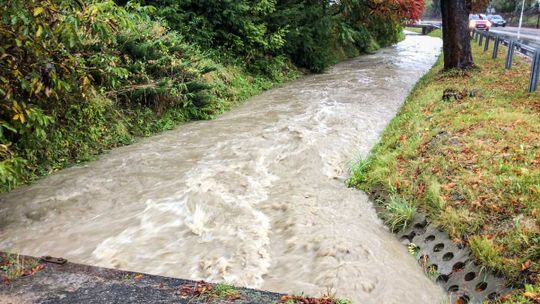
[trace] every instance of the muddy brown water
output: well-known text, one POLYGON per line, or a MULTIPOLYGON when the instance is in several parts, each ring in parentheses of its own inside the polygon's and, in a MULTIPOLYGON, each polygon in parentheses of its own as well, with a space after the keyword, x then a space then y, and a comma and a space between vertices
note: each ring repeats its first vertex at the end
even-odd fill
POLYGON ((65 257, 75 262, 191 279, 201 279, 275 291, 318 295, 330 291, 355 303, 439 303, 443 296, 441 290, 425 276, 413 258, 379 220, 366 194, 346 187, 345 182, 353 160, 366 156, 401 105, 412 86, 435 62, 441 47, 440 39, 409 35, 405 41, 376 53, 338 64, 323 74, 309 76, 263 93, 215 120, 189 123, 167 132, 115 150, 86 165, 61 171, 34 184, 0 196, 0 249, 36 256, 48 255, 65 257))

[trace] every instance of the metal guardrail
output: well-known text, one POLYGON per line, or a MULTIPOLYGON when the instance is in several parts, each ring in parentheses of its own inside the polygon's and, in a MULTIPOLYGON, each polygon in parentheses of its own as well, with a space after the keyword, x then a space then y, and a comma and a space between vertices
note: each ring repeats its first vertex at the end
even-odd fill
POLYGON ((481 47, 484 43, 484 51, 488 51, 490 43, 493 39, 493 51, 492 58, 494 59, 498 58, 499 48, 501 44, 508 47, 507 55, 505 65, 505 69, 511 69, 515 51, 516 51, 532 59, 531 75, 528 90, 531 93, 537 91, 540 77, 540 48, 535 48, 514 40, 510 39, 498 34, 475 29, 472 33, 472 37, 481 47))

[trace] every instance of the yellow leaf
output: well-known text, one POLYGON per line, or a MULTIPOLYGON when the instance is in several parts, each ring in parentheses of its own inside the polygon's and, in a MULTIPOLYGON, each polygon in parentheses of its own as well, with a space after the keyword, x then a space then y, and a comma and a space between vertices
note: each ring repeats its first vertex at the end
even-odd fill
POLYGON ((52 93, 52 89, 48 87, 46 87, 45 91, 45 95, 48 97, 50 97, 52 93))
POLYGON ((43 27, 40 25, 39 25, 35 35, 36 37, 40 37, 43 32, 43 27))
POLYGON ((525 297, 531 299, 536 297, 539 295, 536 293, 530 292, 526 292, 522 295, 525 297))
POLYGON ((82 84, 84 88, 88 88, 86 87, 90 86, 91 82, 90 80, 86 75, 83 79, 82 84))
POLYGON ((18 120, 22 122, 20 123, 25 123, 26 121, 26 119, 24 115, 22 114, 17 114, 13 116, 13 120, 16 121, 18 120))
POLYGON ((35 16, 39 16, 38 15, 44 12, 44 8, 42 7, 36 7, 33 12, 34 17, 35 16))
POLYGON ((35 95, 36 93, 36 95, 40 93, 43 88, 43 83, 39 82, 36 85, 34 92, 35 95))
POLYGON ((22 111, 22 110, 17 101, 14 101, 12 105, 12 109, 13 111, 18 113, 22 111))

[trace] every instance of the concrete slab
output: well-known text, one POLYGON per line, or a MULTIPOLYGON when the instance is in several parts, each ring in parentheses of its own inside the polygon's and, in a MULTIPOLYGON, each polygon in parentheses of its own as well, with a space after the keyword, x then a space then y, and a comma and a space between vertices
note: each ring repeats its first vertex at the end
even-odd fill
POLYGON ((72 263, 68 263, 62 265, 51 263, 43 263, 43 269, 31 275, 21 277, 8 282, 0 282, 0 304, 9 304, 36 303, 43 304, 76 304, 85 303, 89 304, 118 303, 223 303, 245 304, 277 303, 282 295, 274 293, 241 288, 237 288, 240 298, 234 299, 216 297, 196 296, 192 294, 186 294, 186 290, 196 287, 197 282, 186 280, 90 266, 72 263))

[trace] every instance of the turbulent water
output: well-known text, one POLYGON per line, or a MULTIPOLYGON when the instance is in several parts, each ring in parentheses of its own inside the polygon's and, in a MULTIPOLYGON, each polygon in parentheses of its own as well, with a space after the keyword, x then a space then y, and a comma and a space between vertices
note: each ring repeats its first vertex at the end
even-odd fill
POLYGON ((359 303, 438 303, 443 294, 422 272, 403 246, 383 227, 365 193, 347 188, 344 183, 353 159, 365 156, 377 141, 383 129, 395 114, 413 85, 434 63, 441 47, 440 39, 410 35, 405 41, 376 53, 338 64, 324 74, 310 76, 266 92, 215 120, 190 123, 130 146, 119 148, 84 166, 65 170, 28 187, 24 187, 0 197, 0 249, 38 256, 43 255, 62 256, 76 262, 192 279, 201 279, 282 292, 306 293, 316 295, 330 291, 359 303))

